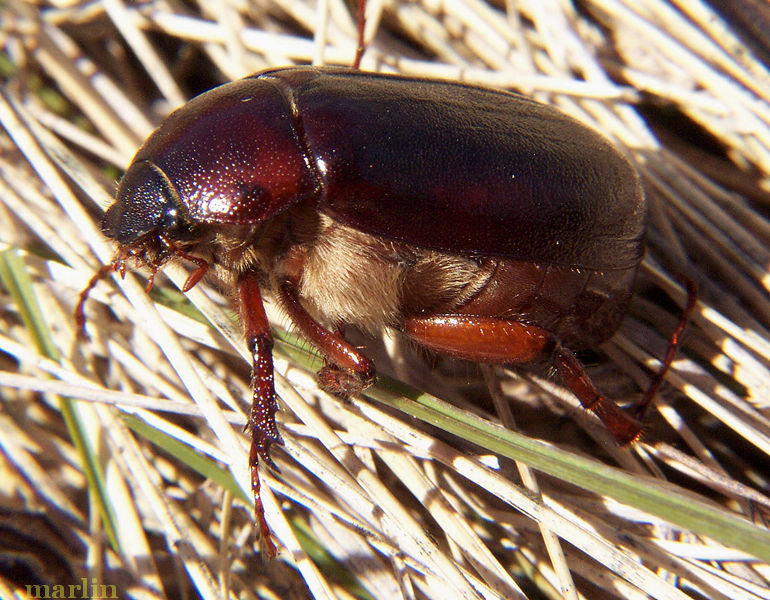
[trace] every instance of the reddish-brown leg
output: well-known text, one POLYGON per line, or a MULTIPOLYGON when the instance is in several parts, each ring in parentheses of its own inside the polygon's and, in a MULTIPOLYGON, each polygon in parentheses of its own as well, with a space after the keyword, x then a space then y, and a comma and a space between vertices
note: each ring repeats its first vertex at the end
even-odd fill
POLYGON ((358 42, 355 57, 352 66, 352 68, 356 70, 360 69, 360 65, 365 49, 364 35, 365 27, 365 8, 366 0, 358 0, 358 42))
POLYGON ((78 302, 75 307, 74 312, 74 317, 78 336, 83 338, 87 337, 85 329, 86 320, 85 313, 85 304, 90 293, 99 281, 105 278, 111 273, 120 269, 123 262, 117 259, 106 265, 102 265, 98 271, 92 276, 87 285, 80 293, 78 302))
POLYGON ((583 407, 594 412, 600 418, 619 445, 626 445, 637 439, 642 431, 642 422, 631 416, 616 405, 613 401, 602 396, 593 384, 581 363, 572 352, 560 345, 554 355, 554 362, 565 385, 576 395, 583 407))
POLYGON ((278 408, 274 388, 272 352, 273 342, 271 332, 264 308, 257 278, 254 273, 246 273, 238 279, 236 294, 236 301, 246 338, 252 357, 252 387, 253 393, 252 406, 247 427, 251 431, 252 439, 249 461, 252 488, 255 504, 255 515, 258 522, 267 553, 273 558, 276 554, 276 549, 271 532, 267 524, 260 495, 260 482, 258 468, 260 458, 272 468, 277 469, 269 454, 270 448, 274 443, 282 444, 282 440, 275 423, 275 414, 278 408))
POLYGON ((557 368, 567 387, 574 393, 585 408, 596 413, 619 444, 627 444, 637 438, 641 431, 641 424, 614 403, 599 394, 577 358, 544 328, 499 318, 458 315, 440 315, 427 318, 412 318, 405 320, 402 326, 403 332, 420 344, 439 353, 476 362, 518 364, 552 356, 557 368))
POLYGON ((287 280, 279 287, 278 294, 282 304, 293 324, 304 338, 309 341, 324 357, 328 364, 317 373, 321 387, 327 391, 339 395, 348 396, 356 393, 374 383, 375 371, 373 362, 345 340, 342 334, 343 329, 340 325, 337 332, 332 332, 320 325, 302 306, 298 298, 297 286, 291 281, 287 280))
POLYGON ((680 319, 676 328, 669 341, 667 349, 660 368, 655 376, 652 380, 641 401, 634 407, 633 412, 634 416, 639 420, 643 422, 649 408, 655 395, 662 384, 667 373, 676 356, 681 340, 682 335, 689 321, 691 314, 695 307, 697 300, 697 291, 695 283, 688 278, 682 276, 687 291, 688 297, 687 303, 680 315, 680 319))

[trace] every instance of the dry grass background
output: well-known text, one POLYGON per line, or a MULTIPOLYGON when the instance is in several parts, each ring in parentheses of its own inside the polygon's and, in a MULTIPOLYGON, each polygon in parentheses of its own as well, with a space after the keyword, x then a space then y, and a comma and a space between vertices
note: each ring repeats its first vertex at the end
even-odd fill
MULTIPOLYGON (((99 284, 88 306, 90 341, 77 342, 71 315, 79 290, 113 251, 98 231, 99 213, 109 204, 115 182, 141 141, 166 114, 195 93, 269 66, 314 62, 350 64, 355 46, 354 20, 340 1, 269 0, 218 2, 87 2, 27 3, 10 0, 0 10, 4 90, 0 110, 0 306, 0 597, 24 597, 26 583, 71 584, 85 577, 116 586, 120 597, 359 598, 770 598, 770 480, 770 225, 770 73, 732 25, 702 2, 587 0, 576 7, 565 0, 510 0, 506 6, 471 0, 370 0, 364 69, 406 72, 514 89, 559 107, 612 137, 633 159, 643 176, 652 212, 646 257, 636 299, 617 337, 586 358, 594 381, 613 398, 639 399, 685 300, 676 275, 687 274, 700 287, 700 301, 643 442, 621 450, 569 394, 541 372, 487 371, 442 362, 433 371, 394 339, 367 344, 380 369, 452 403, 449 408, 389 381, 346 404, 317 391, 311 373, 320 364, 288 335, 276 350, 284 449, 275 453, 282 474, 264 473, 268 516, 283 547, 278 560, 263 562, 254 543, 242 426, 248 393, 248 367, 236 327, 216 290, 199 285, 185 298, 162 276, 150 297, 142 292, 141 275, 99 284), (521 436, 467 416, 466 410, 513 428, 508 412, 515 413, 521 436), (444 431, 462 431, 476 446, 444 431)), ((176 284, 185 279, 181 266, 166 271, 176 284)))

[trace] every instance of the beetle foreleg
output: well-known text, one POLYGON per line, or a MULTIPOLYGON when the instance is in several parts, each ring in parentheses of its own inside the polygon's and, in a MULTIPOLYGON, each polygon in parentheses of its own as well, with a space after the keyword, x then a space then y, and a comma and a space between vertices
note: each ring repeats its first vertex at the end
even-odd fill
POLYGON ((260 496, 260 482, 258 468, 260 458, 273 469, 278 469, 268 453, 273 443, 283 444, 275 422, 275 416, 278 406, 275 398, 272 353, 273 341, 264 308, 257 278, 253 273, 246 273, 240 277, 237 286, 236 299, 245 334, 252 356, 252 380, 253 400, 247 427, 251 431, 252 439, 249 462, 252 490, 255 502, 255 513, 268 554, 272 557, 276 555, 276 548, 269 528, 267 524, 260 496))
POLYGON ((105 278, 112 272, 120 270, 121 274, 123 273, 122 269, 124 260, 117 259, 111 263, 101 266, 99 270, 92 276, 87 285, 80 293, 78 302, 75 307, 74 311, 74 315, 78 336, 88 337, 85 329, 86 319, 85 312, 85 304, 90 293, 99 281, 105 278))
POLYGON ((292 322, 299 330, 302 336, 317 348, 327 361, 327 365, 318 372, 319 382, 324 390, 337 395, 348 396, 359 392, 374 382, 375 370, 373 362, 344 339, 341 328, 335 333, 323 327, 310 315, 300 303, 296 284, 287 279, 279 288, 278 294, 292 322))
POLYGON ((597 414, 619 444, 627 444, 637 438, 641 431, 641 424, 612 402, 600 395, 575 355, 560 344, 557 338, 541 327, 500 318, 465 315, 440 315, 426 318, 409 318, 402 323, 402 330, 413 340, 430 349, 443 354, 476 362, 521 364, 553 355, 559 372, 567 387, 576 395, 583 406, 597 414))

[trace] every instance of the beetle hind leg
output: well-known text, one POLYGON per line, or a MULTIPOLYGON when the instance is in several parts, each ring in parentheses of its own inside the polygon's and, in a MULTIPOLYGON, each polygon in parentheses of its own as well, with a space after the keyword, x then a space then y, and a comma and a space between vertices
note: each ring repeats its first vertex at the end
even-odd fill
POLYGON ((619 444, 625 445, 638 438, 642 430, 641 423, 624 411, 612 401, 602 396, 591 382, 583 367, 571 351, 564 347, 554 335, 538 326, 500 318, 468 315, 437 315, 430 317, 406 318, 402 324, 402 331, 415 342, 429 349, 448 356, 485 363, 504 364, 520 364, 551 357, 566 386, 577 396, 583 407, 595 413, 601 420, 619 444))
POLYGON ((620 408, 613 401, 603 397, 593 384, 581 363, 570 350, 560 346, 554 354, 554 360, 558 371, 565 384, 577 397, 583 407, 595 413, 613 436, 619 445, 626 445, 636 440, 641 436, 643 428, 642 422, 631 416, 620 408))

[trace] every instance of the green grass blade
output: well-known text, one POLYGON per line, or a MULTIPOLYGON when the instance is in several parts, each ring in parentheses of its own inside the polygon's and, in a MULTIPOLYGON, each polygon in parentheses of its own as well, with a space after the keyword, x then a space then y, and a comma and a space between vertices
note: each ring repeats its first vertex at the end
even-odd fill
MULTIPOLYGON (((719 507, 696 499, 685 490, 655 478, 636 475, 548 445, 488 421, 428 394, 385 376, 379 376, 377 385, 365 391, 365 395, 497 454, 526 463, 533 468, 589 491, 607 496, 624 504, 647 512, 682 528, 711 538, 729 547, 741 550, 770 562, 770 533, 756 527, 749 521, 719 507)), ((322 361, 297 338, 281 332, 278 336, 280 350, 309 369, 317 368, 322 361)))
POLYGON ((632 474, 617 468, 545 444, 471 414, 434 397, 386 377, 380 377, 379 385, 364 392, 368 396, 500 455, 524 462, 533 468, 590 491, 610 497, 622 503, 647 512, 682 528, 711 538, 729 547, 742 550, 766 561, 770 561, 770 533, 755 527, 751 522, 712 504, 698 500, 681 488, 655 478, 632 474))
MULTIPOLYGON (((16 250, 10 249, 0 252, 0 279, 15 302, 21 318, 35 345, 40 353, 53 360, 59 360, 59 354, 53 342, 48 325, 43 316, 30 279, 23 262, 16 250)), ((67 398, 60 398, 60 410, 72 440, 81 458, 82 467, 98 511, 103 521, 106 534, 114 550, 119 552, 115 515, 107 494, 105 481, 99 460, 91 444, 79 413, 77 403, 67 398)))
POLYGON ((214 460, 205 456, 187 444, 153 427, 135 415, 124 414, 121 418, 128 427, 171 455, 204 477, 213 481, 223 488, 229 491, 233 496, 241 499, 248 504, 252 502, 238 485, 229 471, 214 460))

